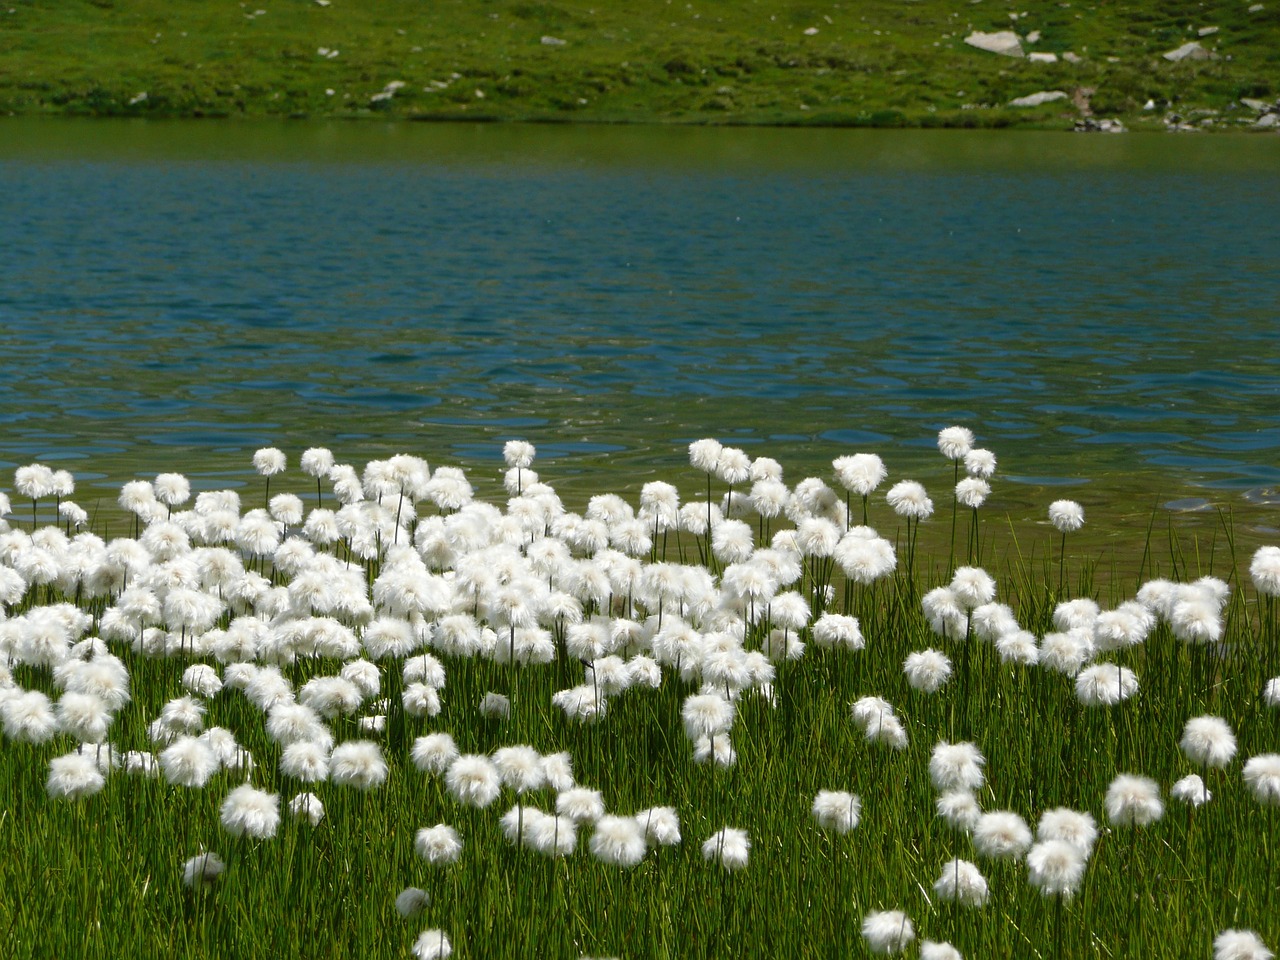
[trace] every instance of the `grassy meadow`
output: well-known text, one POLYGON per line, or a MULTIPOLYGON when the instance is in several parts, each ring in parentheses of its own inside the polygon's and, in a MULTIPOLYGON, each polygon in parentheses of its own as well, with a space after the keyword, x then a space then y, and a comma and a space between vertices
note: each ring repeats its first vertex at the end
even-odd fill
POLYGON ((1132 128, 1161 128, 1170 113, 1194 125, 1234 128, 1257 117, 1239 98, 1274 101, 1280 93, 1280 11, 1272 4, 1233 2, 1032 2, 1014 7, 992 1, 872 0, 862 3, 641 0, 624 4, 530 0, 381 0, 377 3, 301 0, 183 0, 12 0, 0 9, 0 111, 11 114, 167 117, 368 117, 431 120, 477 120, 1068 128, 1081 116, 1120 117, 1132 128), (971 31, 1016 30, 1027 52, 1055 53, 1058 63, 1039 63, 976 50, 962 42, 971 31), (1160 55, 1197 38, 1218 58, 1170 63, 1160 55), (1029 108, 1006 107, 1012 99, 1051 89, 1069 93, 1069 99, 1029 108))
POLYGON ((1138 573, 1101 576, 1070 500, 1046 504, 1045 523, 1018 535, 982 511, 996 461, 947 430, 945 452, 922 489, 884 473, 876 457, 837 460, 830 477, 782 480, 778 463, 699 440, 687 473, 645 486, 638 505, 604 492, 573 513, 538 475, 532 446, 507 444, 509 498, 482 503, 461 472, 410 457, 335 467, 328 452, 259 451, 240 491, 193 491, 178 473, 125 485, 119 503, 135 530, 105 543, 84 526, 71 477, 36 465, 18 470, 0 537, 0 721, 0 943, 5 957, 437 957, 498 958, 865 957, 1266 957, 1265 948, 1213 943, 1225 931, 1252 931, 1273 949, 1280 943, 1280 657, 1280 550, 1238 548, 1228 519, 1212 550, 1184 550, 1177 535, 1132 544, 1138 573))

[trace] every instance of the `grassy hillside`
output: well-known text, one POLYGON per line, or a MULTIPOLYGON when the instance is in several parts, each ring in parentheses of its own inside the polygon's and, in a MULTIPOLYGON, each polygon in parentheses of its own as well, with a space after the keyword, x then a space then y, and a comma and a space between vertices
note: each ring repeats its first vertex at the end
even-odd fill
POLYGON ((1240 97, 1274 101, 1280 93, 1280 0, 1268 0, 1260 11, 1252 0, 1026 1, 1015 7, 993 0, 871 0, 839 3, 772 0, 555 0, 330 0, 28 0, 6 0, 0 12, 0 111, 17 114, 294 117, 386 116, 409 119, 974 126, 1068 126, 1083 113, 1123 117, 1132 126, 1162 126, 1168 113, 1220 126, 1253 121, 1254 111, 1238 104, 1240 97), (973 49, 962 41, 971 32, 1009 29, 1041 36, 1023 49, 1058 54, 1058 63, 1037 63, 973 49), (1207 26, 1219 30, 1200 39, 1218 58, 1170 63, 1159 55, 1193 39, 1207 26), (1041 90, 1063 90, 1071 98, 1032 108, 1008 108, 1008 100, 1041 90), (1061 60, 1069 50, 1080 62, 1061 60))

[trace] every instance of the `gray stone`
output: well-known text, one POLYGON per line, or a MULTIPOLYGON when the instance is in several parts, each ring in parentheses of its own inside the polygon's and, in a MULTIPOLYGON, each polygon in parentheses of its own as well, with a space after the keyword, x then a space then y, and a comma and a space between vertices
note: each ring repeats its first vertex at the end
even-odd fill
POLYGON ((965 43, 978 49, 999 54, 1018 58, 1022 58, 1024 54, 1018 35, 1012 31, 997 31, 992 33, 974 32, 964 39, 965 43))
POLYGON ((564 46, 568 43, 564 40, 553 36, 545 35, 542 36, 540 41, 542 45, 559 47, 564 46))
POLYGON ((1179 62, 1185 60, 1193 60, 1197 61, 1217 58, 1215 54, 1205 48, 1197 41, 1191 41, 1162 55, 1164 59, 1173 62, 1179 62))
POLYGON ((1071 51, 1063 52, 1062 59, 1070 63, 1077 64, 1083 62, 1083 59, 1075 53, 1071 51))
POLYGON ((1249 98, 1240 98, 1240 104, 1259 113, 1264 113, 1271 109, 1271 104, 1265 101, 1249 98))
POLYGON ((1067 92, 1058 90, 1054 91, 1041 91, 1013 99, 1007 104, 1012 107, 1034 107, 1047 103, 1068 98, 1067 92))
POLYGON ((1203 37, 1210 36, 1219 32, 1220 27, 1214 26, 1206 26, 1208 27, 1203 27, 1198 30, 1198 36, 1203 37))
POLYGON ((1050 52, 1032 52, 1026 57, 1030 62, 1045 63, 1056 63, 1058 60, 1057 54, 1050 52))
POLYGON ((1272 129, 1280 127, 1280 114, 1270 113, 1259 118, 1252 126, 1257 129, 1272 129))

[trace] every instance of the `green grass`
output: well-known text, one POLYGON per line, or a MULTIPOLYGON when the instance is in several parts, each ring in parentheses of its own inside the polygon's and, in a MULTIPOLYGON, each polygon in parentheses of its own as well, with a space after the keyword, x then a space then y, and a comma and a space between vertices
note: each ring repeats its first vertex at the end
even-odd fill
POLYGON ((1244 2, 1032 2, 1012 9, 989 0, 961 4, 924 0, 829 3, 720 0, 643 0, 614 4, 568 0, 380 0, 376 3, 335 0, 328 7, 304 0, 184 0, 11 0, 0 9, 0 110, 11 114, 180 117, 391 117, 404 119, 1065 128, 1080 114, 1068 101, 1031 109, 1004 108, 1010 99, 1040 90, 1062 89, 1089 101, 1096 116, 1121 116, 1132 125, 1159 127, 1165 112, 1218 111, 1218 127, 1255 115, 1237 105, 1239 97, 1271 99, 1280 93, 1280 22, 1272 8, 1250 14, 1244 2), (1009 12, 1024 12, 1013 28, 1042 35, 1028 50, 1077 53, 1083 63, 1036 64, 971 49, 962 40, 971 31, 1010 28, 1009 12), (1222 55, 1215 61, 1168 63, 1159 55, 1194 37, 1206 25, 1221 29, 1203 41, 1222 55), (372 100, 394 80, 404 83, 391 99, 372 100), (1141 109, 1150 98, 1161 107, 1150 114, 1141 109))
MULTIPOLYGON (((1280 943, 1276 858, 1280 808, 1259 806, 1241 780, 1246 758, 1280 749, 1280 711, 1258 703, 1264 682, 1275 674, 1276 611, 1258 600, 1228 521, 1223 523, 1224 548, 1201 551, 1171 535, 1129 545, 1141 573, 1106 572, 1067 536, 1067 587, 1058 596, 1058 534, 1051 530, 1007 532, 985 517, 975 544, 1023 627, 1042 635, 1061 596, 1092 596, 1107 608, 1133 596, 1141 581, 1157 575, 1188 581, 1212 573, 1232 586, 1220 647, 1188 647, 1162 625, 1141 646, 1108 658, 1137 671, 1140 694, 1113 709, 1080 706, 1071 679, 1043 669, 1005 666, 987 642, 943 640, 930 632, 917 599, 969 558, 962 512, 956 558, 948 556, 950 497, 940 497, 934 519, 924 524, 912 575, 902 566, 872 587, 844 586, 836 569, 832 608, 859 616, 867 648, 854 653, 809 646, 801 660, 778 663, 773 702, 753 691, 742 695, 732 735, 738 761, 729 768, 695 765, 680 721, 681 703, 699 688, 667 672, 660 689, 623 692, 596 724, 573 723, 549 703, 553 692, 582 681, 583 667, 572 659, 514 668, 479 658, 445 658, 444 711, 380 738, 391 771, 385 785, 367 794, 329 782, 306 788, 279 773, 280 748, 265 733, 262 714, 231 688, 207 700, 206 725, 227 727, 257 761, 250 782, 287 800, 304 788, 320 795, 328 815, 315 829, 285 814, 277 836, 259 841, 232 838, 220 827, 218 807, 242 777, 219 771, 204 789, 187 789, 115 771, 100 793, 79 801, 53 800, 44 791, 49 760, 76 747, 64 734, 38 746, 5 738, 0 762, 0 951, 6 957, 404 957, 423 928, 445 929, 459 958, 619 956, 666 958, 868 956, 859 925, 873 909, 903 909, 922 938, 951 941, 968 957, 1209 957, 1215 934, 1233 926, 1256 929, 1273 948, 1280 943), (599 864, 587 851, 587 826, 572 857, 552 861, 504 840, 497 820, 515 801, 509 790, 484 811, 464 807, 407 759, 414 737, 448 731, 465 754, 525 743, 544 753, 570 751, 578 783, 601 790, 611 813, 669 804, 680 813, 683 844, 653 850, 631 870, 599 864), (936 818, 927 761, 938 740, 972 740, 988 759, 982 809, 1013 809, 1033 827, 1043 811, 1061 804, 1092 813, 1102 830, 1078 896, 1064 907, 1059 937, 1055 907, 1027 884, 1025 866, 976 858, 970 839, 936 818), (1195 770, 1177 748, 1184 722, 1203 713, 1224 717, 1239 737, 1240 752, 1225 771, 1208 771, 1212 802, 1194 813, 1167 796, 1171 782, 1195 770), (1158 780, 1168 809, 1160 822, 1141 830, 1108 827, 1103 802, 1109 782, 1123 771, 1158 780), (900 752, 867 743, 849 715, 853 700, 873 693, 891 701, 907 727, 910 745, 900 752), (931 886, 951 857, 975 860, 991 884, 990 903, 976 911, 939 903, 931 886), (819 832, 808 809, 820 789, 850 790, 862 797, 862 823, 846 836, 819 832), (935 695, 912 690, 900 668, 907 653, 933 647, 951 655, 957 674, 935 695), (747 869, 731 873, 702 859, 700 844, 725 824, 747 830, 753 844, 747 869), (414 855, 414 832, 443 821, 457 827, 466 845, 457 864, 433 868, 414 855), (204 849, 219 852, 228 869, 210 889, 195 895, 181 884, 182 863, 204 849), (425 888, 433 900, 420 918, 400 920, 392 901, 408 884, 425 888), (483 719, 476 707, 490 689, 511 695, 513 710, 506 721, 483 719)), ((146 727, 181 689, 180 676, 192 657, 151 657, 112 641, 131 676, 132 701, 118 715, 108 739, 117 750, 150 749, 146 727)), ((293 684, 338 671, 340 661, 304 657, 282 668, 293 684)), ((18 684, 59 697, 49 669, 18 662, 11 671, 18 684)), ((35 606, 77 598, 38 585, 5 610, 10 621, 35 606)), ((879 494, 872 498, 870 522, 892 538, 899 525, 879 494)), ((830 576, 830 565, 811 560, 799 588, 810 596, 830 576)), ((687 535, 667 540, 666 560, 696 559, 697 544, 687 535)), ((310 478, 286 474, 271 486, 314 498, 310 478)), ((348 717, 332 724, 337 741, 369 737, 348 717)), ((545 789, 526 796, 526 804, 551 811, 555 794, 545 789)), ((705 491, 701 474, 676 479, 690 498, 705 491)), ((79 600, 96 624, 111 599, 79 600)), ((759 649, 769 623, 749 627, 745 646, 759 649)), ((383 662, 384 695, 402 663, 383 662)), ((948 463, 928 482, 942 489, 953 476, 948 463)), ((644 617, 619 595, 612 613, 644 617)))

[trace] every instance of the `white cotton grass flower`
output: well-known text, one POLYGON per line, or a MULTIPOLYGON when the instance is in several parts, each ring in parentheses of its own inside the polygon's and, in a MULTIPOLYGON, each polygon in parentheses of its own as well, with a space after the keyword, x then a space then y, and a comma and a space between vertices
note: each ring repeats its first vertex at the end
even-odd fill
POLYGON ((1269 679, 1264 686, 1261 697, 1263 702, 1269 707, 1276 708, 1280 708, 1280 677, 1269 679))
POLYGON ((748 834, 746 830, 726 826, 709 837, 702 845, 701 850, 704 860, 717 861, 727 870, 740 870, 747 866, 751 844, 748 834))
POLYGON ((891 487, 886 495, 887 502, 897 515, 906 519, 925 520, 932 515, 934 506, 923 485, 915 481, 903 480, 891 487))
POLYGON ((690 443, 688 448, 690 464, 694 469, 704 472, 709 473, 714 472, 724 446, 719 441, 712 438, 705 438, 690 443))
POLYGON ((899 718, 895 715, 884 715, 876 722, 868 723, 864 728, 864 737, 869 743, 886 745, 897 751, 905 750, 908 744, 908 735, 904 726, 899 718))
POLYGON ((839 647, 853 651, 865 648, 865 642, 858 619, 852 616, 827 612, 823 614, 813 623, 812 632, 814 644, 823 647, 839 647))
POLYGON ((217 853, 209 852, 204 852, 188 859, 183 863, 182 880, 184 886, 195 891, 205 889, 207 884, 211 884, 219 878, 225 870, 225 863, 217 853))
POLYGON ((982 506, 991 493, 990 485, 981 477, 970 476, 959 481, 955 488, 955 496, 958 503, 962 506, 976 510, 982 506))
POLYGON ((1162 818, 1164 811, 1158 784, 1151 779, 1129 774, 1121 774, 1114 778, 1107 791, 1105 805, 1108 818, 1112 823, 1121 826, 1143 827, 1162 818))
POLYGON ((183 687, 196 697, 212 698, 221 691, 223 683, 216 670, 208 664, 196 664, 187 668, 183 673, 181 680, 183 687))
POLYGON ((945 684, 952 674, 952 663, 942 652, 932 649, 910 653, 902 665, 909 684, 915 690, 929 694, 935 693, 945 684))
POLYGON ((1047 669, 1073 678, 1077 675, 1094 652, 1091 637, 1086 630, 1075 630, 1066 632, 1054 632, 1045 634, 1040 643, 1037 663, 1047 669))
POLYGON ((934 749, 929 762, 930 775, 934 788, 942 794, 960 790, 973 791, 981 788, 985 782, 983 768, 986 759, 976 745, 970 742, 953 743, 939 742, 934 749))
POLYGON ((1236 738, 1229 725, 1222 718, 1213 716, 1201 716, 1187 720, 1180 742, 1180 747, 1191 762, 1203 767, 1221 768, 1229 764, 1237 752, 1236 738))
POLYGON ((584 787, 571 787, 559 792, 556 801, 556 813, 578 823, 598 821, 605 813, 605 805, 600 791, 584 787))
POLYGON ((511 708, 509 698, 504 695, 490 691, 481 699, 478 710, 481 715, 490 719, 506 720, 509 716, 511 708))
POLYGON ((69 754, 53 758, 50 762, 49 772, 46 782, 46 790, 51 798, 76 800, 98 793, 105 785, 105 778, 92 755, 74 752, 69 754))
POLYGON ((1078 531, 1084 525, 1084 510, 1080 504, 1071 500, 1063 499, 1052 502, 1048 509, 1048 515, 1051 523, 1059 531, 1063 533, 1078 531))
POLYGON ((280 771, 284 775, 306 783, 315 783, 327 781, 329 774, 330 747, 328 743, 305 740, 300 740, 289 743, 281 752, 280 771))
POLYGON ((734 721, 736 712, 733 704, 717 693, 691 695, 685 699, 681 712, 686 736, 695 743, 701 738, 708 738, 729 731, 734 721))
POLYGON ((994 475, 997 465, 996 455, 992 451, 982 448, 975 448, 968 451, 963 457, 965 470, 972 478, 989 479, 994 475))
POLYGON ((933 883, 933 888, 940 900, 970 907, 980 907, 986 904, 989 894, 988 882, 974 863, 960 859, 953 859, 944 864, 938 879, 933 883))
POLYGON ((1097 603, 1090 598, 1078 598, 1058 603, 1053 613, 1053 621, 1056 628, 1061 631, 1068 631, 1074 629, 1092 629, 1100 611, 1097 603))
POLYGON ((432 774, 442 774, 459 755, 459 751, 451 735, 441 732, 437 732, 420 737, 416 739, 411 750, 411 759, 415 767, 422 772, 432 774))
POLYGON ((1170 789, 1170 796, 1174 799, 1198 808, 1212 799, 1212 793, 1207 788, 1199 774, 1190 774, 1175 782, 1170 789))
POLYGON ((912 922, 904 912, 893 910, 868 913, 864 918, 861 928, 862 935, 872 953, 886 954, 901 953, 915 938, 915 931, 912 922))
POLYGON ((492 758, 493 764, 503 785, 511 788, 519 794, 539 789, 545 784, 545 777, 540 754, 531 747, 522 745, 500 748, 493 753, 492 758))
POLYGON ((173 785, 191 788, 203 788, 220 766, 218 757, 205 740, 190 735, 177 737, 159 756, 159 763, 167 781, 173 785))
POLYGON ((995 600, 996 585, 994 579, 980 567, 962 566, 956 569, 949 587, 957 601, 969 611, 995 600))
MULTIPOLYGON (((526 820, 524 831, 524 841, 532 850, 550 858, 570 856, 577 850, 577 824, 570 818, 558 815, 548 815, 536 810, 536 815, 526 820)), ((533 812, 531 808, 526 808, 526 814, 533 812)))
POLYGON ((423 912, 430 901, 429 895, 421 888, 409 886, 402 890, 395 899, 395 908, 398 915, 406 919, 410 919, 419 915, 423 912))
POLYGON ((874 454, 858 454, 837 457, 832 463, 838 480, 846 490, 864 497, 873 492, 887 476, 886 468, 880 457, 874 454))
POLYGON ((526 469, 532 465, 536 455, 536 449, 533 444, 523 440, 509 440, 504 444, 503 455, 506 465, 511 468, 526 469))
POLYGON ((304 792, 295 796, 290 802, 288 808, 291 815, 300 819, 305 819, 313 827, 318 826, 325 816, 325 810, 323 804, 315 794, 308 792, 304 792))
POLYGON ((334 466, 335 461, 333 453, 329 449, 321 447, 313 447, 305 450, 300 459, 300 467, 304 473, 317 479, 326 478, 334 466))
POLYGON ((877 696, 867 696, 855 701, 851 706, 851 714, 854 722, 864 729, 878 725, 882 722, 885 717, 892 717, 896 715, 893 706, 886 700, 877 696))
POLYGON ((936 814, 953 828, 965 832, 972 832, 982 815, 982 811, 975 795, 972 791, 961 789, 946 792, 940 795, 935 803, 936 814))
POLYGON ((275 447, 259 448, 253 455, 252 460, 253 465, 258 474, 267 477, 280 473, 286 469, 286 458, 284 453, 275 447))
POLYGON ((1045 896, 1057 896, 1068 901, 1078 890, 1084 876, 1086 861, 1080 850, 1074 844, 1061 840, 1046 840, 1034 844, 1028 852, 1026 859, 1029 882, 1045 896))
POLYGON ((1022 817, 1010 811, 994 811, 980 815, 974 827, 972 836, 975 848, 981 856, 992 859, 1021 860, 1032 843, 1032 834, 1022 817))
POLYGON ((498 797, 501 787, 501 780, 496 769, 488 758, 480 755, 460 755, 449 766, 445 775, 446 787, 455 800, 466 805, 481 808, 487 807, 498 797))
POLYGON ((1193 591, 1174 603, 1169 620, 1173 636, 1184 642, 1194 644, 1205 644, 1216 643, 1221 640, 1223 629, 1218 603, 1202 592, 1193 591))
POLYGON ((415 853, 430 864, 440 866, 456 862, 462 854, 463 841, 455 828, 443 823, 431 827, 419 829, 416 834, 414 844, 415 853))
POLYGON ((1275 597, 1280 596, 1280 546, 1263 546, 1256 551, 1250 565, 1250 575, 1256 591, 1262 596, 1275 597))
POLYGON ((647 850, 644 830, 634 817, 606 815, 596 819, 589 845, 592 855, 601 862, 626 868, 633 867, 643 860, 647 850))
POLYGON ((450 939, 443 930, 435 929, 429 929, 423 931, 414 943, 411 951, 416 960, 444 960, 452 955, 453 951, 450 939))
POLYGON ((665 806, 658 806, 640 811, 635 816, 636 821, 641 825, 648 843, 664 846, 672 846, 680 844, 682 840, 678 815, 674 808, 665 806))
POLYGON ((817 793, 812 805, 812 814, 821 829, 841 833, 847 833, 857 827, 860 820, 861 800, 857 795, 842 791, 821 790, 817 793))
POLYGON ((948 942, 939 942, 928 940, 922 940, 920 947, 920 960, 963 960, 963 956, 958 949, 948 942))
POLYGON ((269 839, 275 836, 280 823, 279 796, 257 789, 247 783, 231 790, 221 806, 220 819, 223 828, 234 837, 246 836, 255 839, 269 839))
POLYGON ((1214 960, 1272 960, 1274 954, 1253 930, 1228 929, 1219 934, 1214 941, 1214 960))
POLYGON ((715 734, 717 735, 700 737, 693 743, 693 758, 696 764, 705 764, 713 761, 718 766, 724 768, 732 767, 736 763, 737 755, 730 738, 727 734, 715 734))
POLYGON ((972 449, 974 438, 972 431, 962 426, 951 426, 940 430, 937 439, 937 445, 940 453, 949 460, 956 461, 963 460, 972 449))
POLYGON ((53 708, 47 696, 39 691, 27 691, 4 698, 0 703, 0 718, 3 722, 5 736, 15 741, 37 744, 50 740, 58 731, 58 722, 53 708))
POLYGON ((1073 845, 1086 860, 1090 856, 1098 836, 1096 821, 1090 814, 1065 808, 1054 808, 1043 813, 1038 824, 1036 837, 1039 842, 1053 840, 1066 842, 1073 845))
POLYGON ((1251 758, 1244 764, 1243 775, 1246 784, 1257 802, 1265 806, 1280 806, 1280 754, 1262 754, 1251 758))
POLYGON ((571 755, 565 751, 542 756, 540 760, 542 775, 545 785, 558 793, 570 789, 575 786, 575 780, 571 755))
POLYGON ((388 774, 388 766, 377 743, 369 740, 347 741, 333 748, 329 762, 329 778, 335 784, 354 787, 364 792, 379 788, 385 781, 388 774))
POLYGON ((1132 697, 1137 693, 1139 686, 1137 677, 1129 668, 1107 663, 1099 663, 1083 669, 1076 675, 1075 682, 1076 696, 1080 703, 1086 706, 1113 706, 1132 697))

